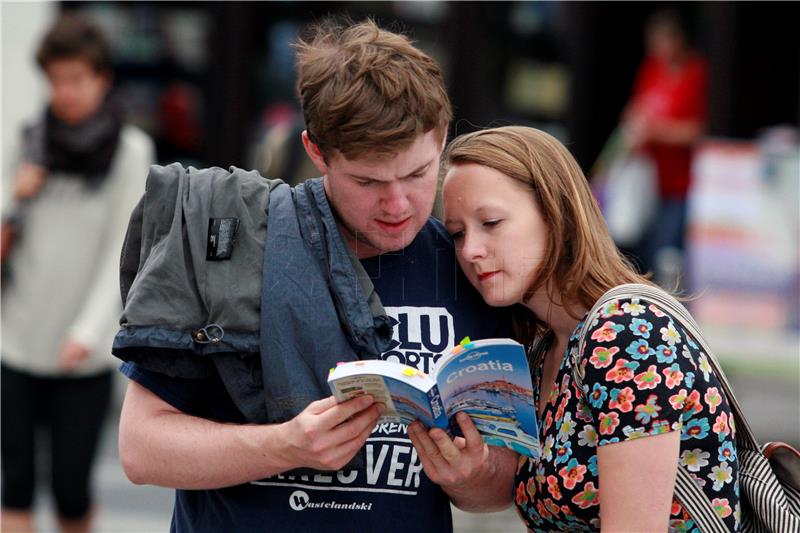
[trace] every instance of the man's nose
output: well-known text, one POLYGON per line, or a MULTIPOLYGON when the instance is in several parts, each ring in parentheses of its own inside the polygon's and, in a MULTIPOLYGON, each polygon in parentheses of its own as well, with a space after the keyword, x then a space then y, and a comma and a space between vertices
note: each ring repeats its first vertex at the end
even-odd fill
POLYGON ((409 203, 408 194, 405 186, 398 182, 391 182, 386 185, 384 192, 384 196, 382 200, 383 208, 388 214, 401 215, 408 213, 409 203))

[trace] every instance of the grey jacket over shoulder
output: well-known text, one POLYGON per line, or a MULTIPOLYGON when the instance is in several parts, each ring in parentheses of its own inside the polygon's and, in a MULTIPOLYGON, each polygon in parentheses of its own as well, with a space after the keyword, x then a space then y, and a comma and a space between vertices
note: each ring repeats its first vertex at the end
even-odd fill
POLYGON ((387 316, 369 278, 340 235, 320 177, 291 188, 280 180, 267 180, 254 171, 215 168, 199 169, 176 164, 151 167, 144 195, 132 214, 121 256, 120 281, 124 308, 112 352, 122 360, 135 362, 143 368, 174 377, 194 379, 207 377, 215 368, 235 404, 251 423, 277 423, 293 418, 312 401, 329 396, 327 373, 337 362, 378 357, 391 341, 393 320, 387 316))

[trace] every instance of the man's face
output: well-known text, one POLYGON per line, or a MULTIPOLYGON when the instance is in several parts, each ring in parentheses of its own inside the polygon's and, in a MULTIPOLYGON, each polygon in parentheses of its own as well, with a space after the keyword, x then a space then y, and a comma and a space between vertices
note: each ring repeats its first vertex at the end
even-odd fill
POLYGON ((337 153, 326 162, 312 154, 312 158, 324 177, 324 186, 332 206, 338 216, 340 225, 347 242, 359 259, 403 249, 411 243, 427 221, 431 213, 436 193, 440 158, 444 143, 433 130, 417 137, 412 146, 392 157, 378 159, 365 156, 350 161, 337 153))
POLYGON ((56 59, 49 62, 45 68, 50 90, 50 103, 53 114, 59 119, 69 124, 77 124, 90 117, 98 110, 110 86, 110 79, 102 73, 97 72, 89 62, 83 58, 72 58, 56 59))

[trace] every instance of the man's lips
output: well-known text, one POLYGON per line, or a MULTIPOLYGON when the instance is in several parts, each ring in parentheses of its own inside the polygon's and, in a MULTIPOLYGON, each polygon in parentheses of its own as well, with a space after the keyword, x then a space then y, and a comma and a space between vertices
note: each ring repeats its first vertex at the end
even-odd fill
POLYGON ((405 230, 411 221, 411 217, 409 217, 397 222, 392 222, 380 220, 376 219, 375 221, 378 226, 385 231, 393 232, 397 232, 405 230))
POLYGON ((489 279, 500 272, 499 270, 495 271, 478 274, 479 281, 485 281, 489 279))

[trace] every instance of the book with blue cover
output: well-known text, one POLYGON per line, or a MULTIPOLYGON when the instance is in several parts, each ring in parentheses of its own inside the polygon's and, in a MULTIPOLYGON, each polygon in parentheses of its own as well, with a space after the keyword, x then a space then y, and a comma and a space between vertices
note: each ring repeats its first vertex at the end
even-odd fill
POLYGON ((466 339, 438 359, 430 375, 398 362, 375 360, 366 360, 343 363, 331 370, 328 381, 334 396, 341 402, 358 396, 369 394, 387 407, 381 419, 408 424, 418 419, 428 428, 439 427, 453 435, 460 435, 460 430, 454 417, 457 412, 464 411, 470 416, 487 444, 506 447, 535 459, 541 455, 530 371, 524 347, 511 339, 486 339, 473 341, 466 339))

